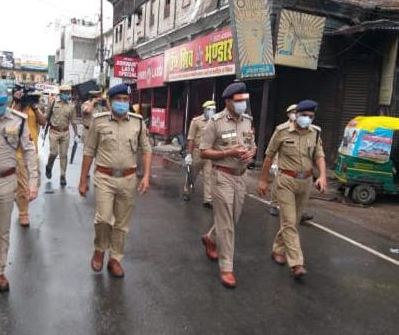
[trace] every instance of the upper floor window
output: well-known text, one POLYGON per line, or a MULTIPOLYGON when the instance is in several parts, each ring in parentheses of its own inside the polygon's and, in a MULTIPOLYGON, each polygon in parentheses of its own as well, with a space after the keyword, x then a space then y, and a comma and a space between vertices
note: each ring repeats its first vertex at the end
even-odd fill
POLYGON ((139 8, 136 13, 137 19, 136 24, 137 26, 141 25, 142 20, 143 16, 142 8, 139 8))
POLYGON ((168 18, 170 16, 171 0, 165 0, 164 14, 164 18, 168 18))
POLYGON ((115 44, 119 43, 118 42, 118 31, 119 27, 116 27, 115 32, 115 44))
POLYGON ((182 8, 188 7, 191 3, 191 0, 183 0, 182 3, 182 8))
POLYGON ((121 24, 119 28, 119 41, 122 41, 123 31, 123 25, 121 24))
POLYGON ((129 15, 128 20, 128 29, 130 29, 132 25, 132 15, 129 15))
POLYGON ((155 22, 155 0, 151 0, 150 7, 150 26, 153 26, 155 22))

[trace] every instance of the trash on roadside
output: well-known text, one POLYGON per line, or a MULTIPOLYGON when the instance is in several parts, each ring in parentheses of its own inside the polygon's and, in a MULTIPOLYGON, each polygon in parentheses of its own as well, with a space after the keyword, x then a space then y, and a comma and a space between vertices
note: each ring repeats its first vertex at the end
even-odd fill
POLYGON ((390 252, 394 254, 399 254, 399 248, 390 248, 390 252))

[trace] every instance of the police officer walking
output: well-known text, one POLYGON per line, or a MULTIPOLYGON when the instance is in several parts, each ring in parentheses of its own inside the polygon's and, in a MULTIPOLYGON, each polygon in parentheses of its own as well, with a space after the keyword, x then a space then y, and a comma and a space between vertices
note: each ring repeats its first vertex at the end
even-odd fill
POLYGON ((323 193, 327 188, 326 166, 319 128, 312 125, 317 107, 317 103, 309 99, 299 102, 296 108, 296 117, 294 122, 284 124, 278 127, 274 133, 267 148, 261 176, 258 185, 258 193, 262 196, 266 195, 268 188, 268 174, 274 158, 278 154, 278 170, 275 194, 280 207, 280 229, 277 234, 273 245, 272 258, 278 264, 283 265, 288 263, 293 277, 298 278, 304 276, 307 272, 304 266, 304 259, 300 243, 298 227, 303 209, 309 198, 312 186, 313 168, 316 164, 320 174, 314 185, 323 193))
POLYGON ((140 193, 146 192, 149 186, 151 162, 151 148, 147 134, 146 127, 140 115, 129 112, 129 89, 127 85, 121 84, 110 89, 108 93, 111 103, 112 112, 106 112, 95 115, 86 140, 79 189, 80 194, 84 197, 88 189, 88 174, 94 158, 95 160, 95 189, 96 203, 94 253, 91 262, 92 269, 96 272, 100 272, 103 267, 105 252, 109 250, 108 270, 112 276, 119 278, 124 276, 124 271, 121 265, 121 261, 124 255, 125 240, 129 229, 129 223, 136 197, 137 180, 136 173, 138 149, 142 150, 143 154, 144 175, 138 187, 140 193))
POLYGON ((197 177, 201 170, 203 171, 204 188, 203 193, 203 205, 208 208, 212 208, 211 181, 212 164, 210 160, 206 159, 201 159, 199 147, 204 130, 209 120, 215 113, 216 109, 216 105, 214 101, 206 101, 202 106, 203 110, 203 114, 194 118, 191 122, 187 138, 188 142, 188 152, 185 158, 185 165, 192 165, 192 179, 190 182, 187 177, 184 187, 184 200, 190 200, 191 190, 189 186, 189 182, 195 183, 197 177))
POLYGON ((2 84, 0 84, 0 218, 0 292, 5 292, 9 290, 9 283, 5 275, 9 245, 9 240, 11 220, 11 215, 17 186, 16 171, 16 154, 18 147, 22 148, 26 165, 29 173, 29 199, 32 200, 37 197, 37 185, 38 181, 37 164, 37 158, 34 144, 30 138, 28 127, 25 126, 27 116, 20 112, 13 110, 7 108, 7 88, 2 84))
POLYGON ((252 117, 246 114, 248 95, 245 83, 239 82, 231 83, 224 91, 222 97, 225 101, 225 109, 212 117, 206 127, 200 144, 201 158, 211 160, 213 165, 212 178, 212 196, 214 209, 213 214, 214 226, 202 239, 208 257, 212 259, 219 258, 220 278, 223 285, 228 288, 235 288, 236 280, 233 270, 234 247, 235 241, 235 225, 239 221, 246 193, 246 173, 248 164, 256 153, 256 148, 252 126, 252 117))
POLYGON ((97 90, 99 91, 89 91, 90 99, 83 103, 81 107, 82 115, 83 134, 82 139, 82 140, 84 144, 87 137, 88 131, 94 115, 101 112, 106 111, 102 106, 101 103, 102 100, 101 95, 101 91, 97 90))
POLYGON ((54 106, 47 111, 46 116, 47 120, 50 124, 50 132, 49 136, 50 146, 50 152, 47 165, 46 166, 46 177, 51 180, 52 174, 52 170, 58 154, 60 158, 60 182, 61 186, 67 186, 66 173, 68 161, 68 153, 70 138, 70 133, 69 128, 71 124, 76 138, 78 135, 76 123, 76 113, 75 106, 70 102, 71 98, 71 87, 68 85, 64 85, 59 88, 60 93, 59 98, 55 103, 54 106))

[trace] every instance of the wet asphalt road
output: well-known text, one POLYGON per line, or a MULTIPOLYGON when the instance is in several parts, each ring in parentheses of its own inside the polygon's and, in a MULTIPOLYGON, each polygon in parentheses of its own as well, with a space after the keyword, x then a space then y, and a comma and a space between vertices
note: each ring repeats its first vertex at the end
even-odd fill
MULTIPOLYGON (((180 173, 164 168, 158 161, 154 164, 152 190, 138 201, 127 245, 124 263, 126 277, 122 280, 111 279, 106 271, 100 274, 91 273, 89 263, 92 252, 94 201, 92 194, 86 199, 80 198, 76 189, 79 165, 75 164, 69 168, 69 186, 64 190, 58 188, 58 160, 53 178, 54 194, 42 194, 32 207, 32 224, 29 230, 20 229, 14 218, 12 233, 12 247, 9 259, 8 276, 11 283, 11 293, 0 295, 0 335, 12 335, 171 334, 263 334, 283 335, 288 334, 339 334, 380 335, 399 334, 399 268, 312 227, 301 227, 301 233, 309 274, 303 282, 296 282, 291 279, 287 268, 275 265, 270 258, 270 251, 277 228, 277 219, 269 216, 263 204, 248 198, 240 224, 237 228, 235 269, 238 279, 238 289, 228 290, 219 284, 217 264, 207 261, 199 238, 211 224, 211 211, 201 207, 201 196, 195 196, 191 202, 185 203, 180 200, 180 173)), ((385 242, 380 237, 375 237, 378 245, 385 242)), ((373 241, 373 236, 367 236, 365 241, 373 241)))

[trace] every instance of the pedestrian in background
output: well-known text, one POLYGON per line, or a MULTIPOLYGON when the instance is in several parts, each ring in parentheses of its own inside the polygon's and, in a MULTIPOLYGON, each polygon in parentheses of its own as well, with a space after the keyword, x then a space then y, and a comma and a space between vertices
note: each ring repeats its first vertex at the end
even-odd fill
POLYGON ((211 180, 212 162, 208 159, 202 159, 200 153, 199 149, 202 136, 203 136, 204 130, 211 117, 216 113, 216 105, 214 101, 205 101, 202 106, 203 110, 202 114, 192 119, 187 138, 187 154, 185 158, 185 165, 189 165, 192 166, 192 180, 190 181, 186 178, 183 196, 185 201, 190 200, 192 191, 189 184, 191 182, 194 185, 198 175, 202 170, 203 174, 203 205, 208 208, 212 208, 211 180))
POLYGON ((233 266, 235 239, 235 226, 240 218, 246 193, 246 173, 248 164, 256 153, 256 148, 252 126, 252 117, 245 113, 248 107, 247 102, 249 98, 245 84, 241 82, 231 83, 224 91, 222 97, 225 101, 225 109, 212 117, 206 127, 200 144, 201 158, 211 160, 213 165, 212 178, 213 219, 214 225, 208 233, 202 237, 207 256, 211 259, 219 259, 220 279, 225 288, 235 288, 236 280, 233 270, 233 266))
POLYGON ((51 180, 52 176, 52 170, 58 154, 60 159, 60 186, 67 186, 66 174, 68 161, 68 152, 70 140, 70 125, 72 125, 75 137, 78 137, 76 122, 76 113, 75 106, 70 102, 71 98, 71 87, 68 85, 64 85, 59 88, 60 94, 59 99, 55 101, 54 106, 48 110, 46 116, 47 120, 50 124, 50 132, 49 136, 50 146, 50 152, 46 168, 46 177, 51 180))
POLYGON ((124 254, 126 236, 129 230, 129 223, 136 199, 136 188, 142 194, 146 192, 149 186, 151 163, 151 150, 145 125, 140 115, 129 112, 129 89, 127 85, 121 84, 111 88, 108 93, 113 111, 96 114, 91 125, 85 145, 79 189, 80 195, 85 196, 88 189, 88 174, 94 158, 96 166, 94 179, 96 203, 94 252, 91 262, 92 271, 100 272, 103 267, 105 252, 109 251, 109 258, 107 268, 112 276, 119 278, 124 277, 124 271, 121 264, 124 254), (137 162, 137 155, 139 148, 143 153, 144 175, 137 188, 137 178, 136 174, 137 162))
POLYGON ((9 282, 5 275, 10 238, 10 233, 11 217, 17 184, 16 170, 17 164, 16 156, 18 148, 22 148, 29 176, 29 199, 31 201, 37 197, 37 186, 38 182, 37 163, 37 157, 34 144, 30 137, 28 127, 26 126, 27 116, 20 112, 7 108, 7 88, 2 84, 0 84, 0 218, 0 292, 4 292, 9 291, 9 282))
POLYGON ((277 128, 273 135, 267 148, 261 176, 258 185, 258 193, 262 196, 266 195, 268 188, 268 176, 274 157, 278 154, 278 169, 275 194, 280 207, 280 229, 277 234, 273 245, 272 258, 277 264, 282 265, 288 263, 293 277, 298 278, 304 276, 307 272, 304 266, 304 259, 299 237, 298 226, 303 210, 309 198, 313 180, 313 169, 316 165, 320 174, 314 185, 322 192, 326 192, 327 187, 326 168, 325 157, 320 136, 320 131, 318 127, 312 125, 317 107, 317 103, 309 99, 299 102, 296 108, 296 117, 294 122, 284 124, 277 128))
POLYGON ((93 90, 89 92, 90 98, 82 104, 81 109, 83 130, 82 137, 82 142, 85 143, 90 126, 92 121, 95 114, 100 113, 108 110, 101 105, 103 100, 101 96, 101 91, 97 90, 93 90))

